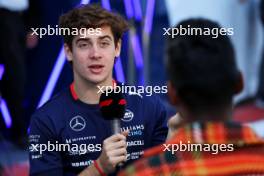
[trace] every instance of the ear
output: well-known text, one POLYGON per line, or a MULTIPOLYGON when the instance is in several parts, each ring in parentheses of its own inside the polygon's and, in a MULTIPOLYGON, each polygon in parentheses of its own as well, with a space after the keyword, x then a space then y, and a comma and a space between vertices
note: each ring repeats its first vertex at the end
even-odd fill
POLYGON ((171 81, 169 81, 167 82, 168 90, 168 96, 171 104, 173 105, 177 105, 178 103, 178 98, 176 90, 171 81))
POLYGON ((73 59, 72 51, 71 51, 70 47, 66 44, 64 44, 64 49, 66 56, 66 57, 68 61, 72 61, 73 59))
POLYGON ((119 57, 120 56, 121 48, 121 42, 122 44, 121 39, 119 39, 115 47, 115 57, 119 57))
POLYGON ((243 90, 244 86, 244 80, 241 72, 239 72, 239 77, 237 83, 236 82, 234 93, 237 94, 241 92, 243 90))

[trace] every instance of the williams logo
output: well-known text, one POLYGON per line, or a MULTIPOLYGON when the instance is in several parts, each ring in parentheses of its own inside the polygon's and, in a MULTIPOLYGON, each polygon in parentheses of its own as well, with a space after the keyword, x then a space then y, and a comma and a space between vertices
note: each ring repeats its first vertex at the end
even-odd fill
POLYGON ((126 109, 124 116, 121 120, 125 122, 129 122, 133 119, 134 115, 134 113, 128 109, 126 109))

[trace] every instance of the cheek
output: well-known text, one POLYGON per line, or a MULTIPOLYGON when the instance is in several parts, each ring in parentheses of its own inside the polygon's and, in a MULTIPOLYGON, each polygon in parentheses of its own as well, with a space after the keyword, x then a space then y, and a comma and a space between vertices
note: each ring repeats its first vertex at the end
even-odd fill
POLYGON ((85 59, 85 56, 81 53, 76 54, 76 52, 73 56, 73 64, 76 69, 80 71, 84 69, 85 69, 85 68, 87 65, 87 59, 85 59))
POLYGON ((105 64, 108 69, 106 70, 111 71, 113 69, 113 65, 114 65, 115 58, 111 57, 112 58, 109 57, 105 63, 105 64))
POLYGON ((115 57, 115 53, 113 49, 111 49, 106 52, 104 54, 103 58, 105 58, 105 61, 112 65, 114 63, 115 57))
POLYGON ((84 63, 85 62, 85 58, 87 58, 86 55, 87 57, 87 52, 86 52, 79 50, 80 51, 76 51, 73 56, 74 57, 76 62, 80 63, 84 63))

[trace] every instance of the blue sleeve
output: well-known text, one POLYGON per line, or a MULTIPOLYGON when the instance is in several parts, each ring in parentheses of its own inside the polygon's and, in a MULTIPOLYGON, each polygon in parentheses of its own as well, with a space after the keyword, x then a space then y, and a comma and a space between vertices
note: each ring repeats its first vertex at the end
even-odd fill
POLYGON ((44 149, 44 145, 49 143, 48 142, 55 144, 57 140, 56 138, 54 126, 53 126, 51 121, 48 116, 42 115, 33 115, 31 119, 29 137, 29 150, 30 172, 30 176, 49 176, 54 175, 59 176, 63 175, 61 156, 59 152, 57 151, 47 151, 47 150, 42 152, 41 149, 44 149))
POLYGON ((160 100, 161 99, 157 98, 157 101, 154 113, 155 112, 154 116, 156 117, 156 121, 154 127, 154 132, 152 136, 152 147, 163 143, 166 141, 167 136, 168 132, 168 128, 167 124, 168 120, 167 112, 164 106, 160 100))

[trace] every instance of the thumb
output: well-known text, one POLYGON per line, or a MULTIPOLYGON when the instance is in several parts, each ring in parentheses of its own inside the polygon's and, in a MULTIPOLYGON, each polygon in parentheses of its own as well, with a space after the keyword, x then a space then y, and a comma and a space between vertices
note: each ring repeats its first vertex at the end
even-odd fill
POLYGON ((126 137, 128 136, 129 132, 129 130, 127 130, 120 133, 126 137))

